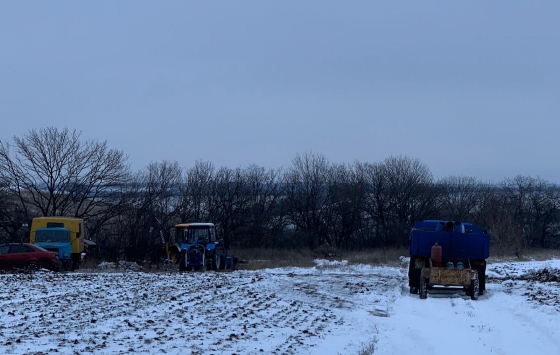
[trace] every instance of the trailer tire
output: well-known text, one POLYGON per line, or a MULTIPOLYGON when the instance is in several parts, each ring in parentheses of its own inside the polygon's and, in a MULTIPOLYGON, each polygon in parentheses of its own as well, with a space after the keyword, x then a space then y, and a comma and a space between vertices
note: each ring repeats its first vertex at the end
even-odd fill
POLYGON ((479 284, 479 280, 477 279, 473 279, 475 280, 471 280, 470 293, 471 299, 473 300, 477 300, 479 297, 479 291, 480 293, 479 284))
POLYGON ((417 289, 420 280, 421 270, 422 269, 416 269, 415 266, 415 256, 410 256, 410 260, 408 273, 409 281, 409 287, 417 289))
POLYGON ((477 268, 479 283, 479 295, 483 295, 485 290, 486 279, 485 270, 486 272, 486 268, 485 266, 481 268, 477 268))
POLYGON ((420 278, 419 291, 418 289, 420 299, 426 299, 427 297, 427 293, 428 279, 423 277, 420 278))

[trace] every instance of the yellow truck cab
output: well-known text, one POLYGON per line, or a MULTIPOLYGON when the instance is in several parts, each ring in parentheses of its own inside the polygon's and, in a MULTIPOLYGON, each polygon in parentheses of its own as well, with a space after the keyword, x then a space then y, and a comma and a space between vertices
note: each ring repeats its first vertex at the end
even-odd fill
POLYGON ((83 219, 70 217, 54 216, 48 217, 38 217, 33 219, 30 232, 30 243, 37 245, 49 251, 57 252, 65 270, 74 270, 79 268, 84 247, 84 239, 86 239, 86 233, 83 219))

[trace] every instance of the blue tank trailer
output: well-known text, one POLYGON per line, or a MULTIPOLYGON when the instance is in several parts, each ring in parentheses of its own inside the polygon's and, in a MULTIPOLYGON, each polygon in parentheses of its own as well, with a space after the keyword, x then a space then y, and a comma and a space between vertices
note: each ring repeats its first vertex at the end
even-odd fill
POLYGON ((467 222, 438 220, 426 220, 415 223, 410 234, 410 260, 408 276, 409 280, 410 293, 419 295, 421 299, 427 298, 428 290, 436 286, 456 286, 463 287, 468 295, 475 301, 485 290, 485 274, 490 245, 490 235, 487 230, 467 222))

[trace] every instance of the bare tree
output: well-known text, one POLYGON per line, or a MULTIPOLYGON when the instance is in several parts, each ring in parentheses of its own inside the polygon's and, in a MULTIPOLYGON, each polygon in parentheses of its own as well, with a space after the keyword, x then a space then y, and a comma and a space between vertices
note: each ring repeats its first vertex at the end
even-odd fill
POLYGON ((248 220, 248 212, 250 209, 251 197, 247 188, 245 174, 241 168, 232 169, 223 167, 216 172, 212 186, 211 194, 208 207, 210 217, 217 225, 219 231, 228 247, 232 242, 239 242, 241 235, 242 229, 246 227, 248 220))
POLYGON ((243 233, 243 246, 275 246, 282 234, 286 223, 285 212, 281 207, 282 190, 279 182, 280 174, 280 170, 267 170, 263 167, 253 165, 243 170, 245 180, 246 190, 250 199, 247 212, 246 223, 243 233))
POLYGON ((198 222, 209 221, 209 214, 208 207, 215 171, 213 163, 201 161, 196 161, 195 165, 186 171, 185 178, 186 183, 181 186, 181 193, 182 199, 178 222, 198 222))
POLYGON ((387 246, 389 238, 389 230, 391 211, 392 207, 389 193, 390 189, 390 183, 388 173, 387 175, 385 165, 380 163, 365 163, 360 166, 366 185, 365 210, 371 222, 368 226, 373 228, 373 240, 377 239, 381 242, 372 245, 378 245, 384 248, 387 246))
POLYGON ((395 245, 406 245, 408 241, 408 234, 415 221, 431 218, 439 213, 439 207, 437 203, 438 192, 434 187, 432 175, 428 167, 421 163, 418 159, 414 159, 404 156, 386 158, 379 169, 380 179, 384 185, 379 193, 384 195, 385 206, 386 233, 390 238, 389 243, 395 245))
POLYGON ((439 181, 438 185, 442 188, 442 194, 440 195, 442 211, 442 218, 453 220, 460 220, 475 223, 479 220, 481 213, 486 201, 491 195, 491 190, 488 185, 478 180, 474 177, 458 176, 449 176, 439 181))
POLYGON ((115 199, 119 199, 119 187, 126 183, 129 176, 129 169, 124 152, 109 149, 106 142, 98 142, 81 139, 81 134, 66 128, 59 130, 53 126, 48 128, 32 129, 24 137, 14 137, 12 144, 0 141, 0 177, 8 183, 11 193, 19 199, 27 215, 41 214, 45 216, 54 215, 63 215, 88 218, 99 214, 110 205, 114 205, 115 199))
POLYGON ((356 233, 362 225, 362 213, 365 209, 366 185, 364 177, 358 163, 351 166, 347 165, 335 165, 331 168, 331 172, 328 186, 329 190, 329 201, 326 208, 331 211, 325 216, 330 219, 327 222, 329 229, 328 241, 330 246, 342 247, 363 246, 363 241, 356 239, 356 233))
POLYGON ((0 243, 28 241, 29 236, 27 234, 28 230, 24 227, 29 222, 23 211, 19 202, 10 192, 8 184, 0 181, 0 243))
POLYGON ((560 191, 558 186, 540 178, 535 178, 524 176, 518 176, 513 179, 507 179, 503 181, 501 185, 507 208, 513 216, 515 222, 523 227, 525 242, 528 246, 538 246, 544 248, 551 246, 556 245, 558 236, 560 191))
POLYGON ((512 256, 517 252, 521 252, 524 247, 524 235, 523 226, 516 221, 514 215, 511 210, 509 205, 508 196, 501 191, 496 191, 488 200, 485 206, 483 218, 484 226, 488 227, 492 237, 491 241, 493 250, 495 249, 499 255, 503 256, 508 255, 512 256))
POLYGON ((327 242, 328 234, 328 228, 325 216, 326 211, 325 207, 329 201, 328 178, 330 166, 325 156, 319 154, 309 153, 301 156, 297 155, 293 162, 293 166, 288 169, 284 176, 284 183, 286 187, 286 195, 289 205, 291 222, 295 224, 297 231, 303 234, 306 239, 301 241, 310 249, 314 249, 320 245, 327 242))
POLYGON ((177 162, 164 161, 160 163, 153 162, 148 165, 146 169, 139 172, 135 175, 132 185, 134 187, 135 195, 129 208, 121 216, 126 216, 123 222, 126 239, 125 244, 127 257, 131 260, 141 260, 149 253, 152 261, 157 262, 162 254, 163 241, 160 232, 165 233, 171 226, 171 221, 178 210, 180 199, 179 187, 182 182, 182 171, 177 162))

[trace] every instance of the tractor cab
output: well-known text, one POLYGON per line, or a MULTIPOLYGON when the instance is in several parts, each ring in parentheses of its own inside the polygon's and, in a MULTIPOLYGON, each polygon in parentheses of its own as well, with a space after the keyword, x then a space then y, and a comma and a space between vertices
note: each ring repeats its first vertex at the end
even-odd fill
POLYGON ((181 249, 184 249, 193 244, 205 244, 216 241, 216 229, 214 224, 210 223, 192 223, 188 224, 181 224, 176 226, 176 233, 177 243, 181 245, 181 249))

